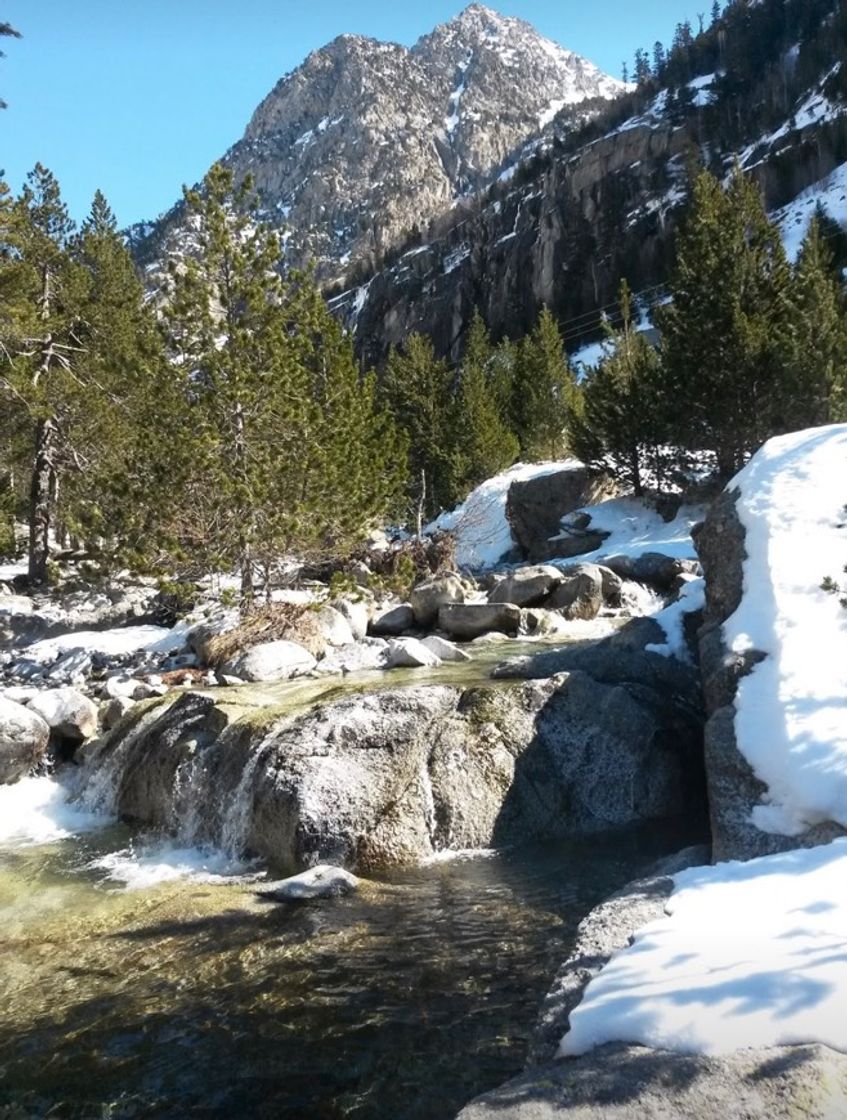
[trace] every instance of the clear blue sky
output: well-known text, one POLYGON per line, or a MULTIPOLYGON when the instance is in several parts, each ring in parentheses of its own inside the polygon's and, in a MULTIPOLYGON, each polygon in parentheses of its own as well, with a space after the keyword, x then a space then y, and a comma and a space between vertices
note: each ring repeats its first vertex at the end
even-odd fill
MULTIPOLYGON (((311 51, 341 33, 352 32, 408 44, 467 5, 461 0, 432 0, 426 5, 388 0, 75 0, 3 0, 0 20, 12 23, 25 37, 2 43, 8 57, 0 62, 0 94, 10 105, 0 116, 0 167, 17 192, 28 170, 39 160, 57 174, 74 217, 84 216, 96 187, 104 190, 122 224, 156 216, 178 199, 182 182, 195 183, 213 161, 240 137, 255 106, 284 73, 294 68, 311 51)), ((489 7, 531 21, 543 33, 620 77, 621 65, 639 45, 649 49, 657 38, 669 43, 676 23, 710 9, 709 0, 490 0, 489 7)))

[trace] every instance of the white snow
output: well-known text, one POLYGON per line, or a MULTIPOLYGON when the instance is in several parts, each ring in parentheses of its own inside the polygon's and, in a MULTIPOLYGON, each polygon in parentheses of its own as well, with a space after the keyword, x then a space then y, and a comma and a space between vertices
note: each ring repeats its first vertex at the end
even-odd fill
POLYGON ((30 645, 21 651, 21 655, 29 659, 46 664, 53 662, 61 655, 71 650, 83 649, 87 652, 117 657, 132 654, 143 650, 164 653, 180 649, 185 645, 184 628, 176 626, 173 630, 151 625, 143 625, 96 631, 77 631, 60 636, 43 639, 30 645))
POLYGON ((680 1051, 719 1055, 746 1048, 818 1043, 847 1052, 847 838, 826 846, 681 872, 675 876, 675 889, 663 918, 638 931, 631 946, 617 954, 589 985, 581 1003, 570 1015, 570 1031, 561 1042, 560 1055, 577 1055, 606 1042, 621 1041, 680 1051))
POLYGON ((826 575, 843 582, 847 553, 847 425, 835 425, 781 436, 768 442, 729 486, 741 488, 737 509, 746 531, 743 598, 740 607, 724 626, 725 642, 734 651, 758 650, 770 655, 738 684, 735 726, 739 748, 769 791, 768 803, 754 809, 754 823, 765 831, 794 835, 817 822, 829 819, 847 827, 847 615, 836 597, 819 588, 826 575))
POLYGON ((553 120, 562 109, 568 103, 566 99, 560 98, 551 100, 547 108, 539 115, 539 129, 542 130, 553 121, 553 120))
POLYGON ((644 649, 669 657, 673 657, 685 662, 692 662, 692 656, 685 638, 684 623, 686 615, 703 609, 705 605, 705 579, 695 578, 687 582, 676 600, 654 615, 655 620, 661 625, 665 632, 666 640, 664 644, 648 644, 644 649))
POLYGON ((25 560, 0 564, 0 582, 10 582, 17 577, 26 575, 28 566, 25 560))
POLYGON ((715 99, 711 89, 714 83, 716 76, 715 72, 695 78, 689 82, 688 87, 695 93, 694 102, 695 106, 700 107, 706 107, 715 99))
POLYGON ((580 562, 599 563, 606 557, 618 555, 636 557, 648 552, 657 552, 676 559, 696 559, 697 555, 691 536, 692 527, 704 518, 705 511, 702 506, 682 505, 675 518, 668 523, 648 504, 633 497, 621 497, 583 508, 591 517, 590 528, 610 532, 609 536, 598 550, 577 558, 580 562))
POLYGON ((513 482, 539 477, 565 469, 577 469, 582 465, 573 459, 567 461, 525 465, 519 464, 483 483, 469 494, 464 502, 453 511, 442 513, 424 532, 451 531, 456 534, 457 562, 460 567, 474 569, 492 568, 516 545, 506 515, 506 505, 509 488, 513 482))
POLYGON ((843 227, 847 226, 847 163, 843 163, 824 178, 803 191, 791 203, 769 215, 772 221, 780 227, 787 254, 792 261, 796 259, 816 208, 819 202, 830 216, 843 227))

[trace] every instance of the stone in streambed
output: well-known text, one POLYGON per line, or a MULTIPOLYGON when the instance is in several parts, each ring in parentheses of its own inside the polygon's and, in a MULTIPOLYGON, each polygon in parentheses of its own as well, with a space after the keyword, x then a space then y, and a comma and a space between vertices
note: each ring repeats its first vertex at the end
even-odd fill
POLYGON ((259 892, 260 897, 277 902, 308 901, 346 896, 358 890, 360 882, 356 876, 342 868, 329 865, 320 865, 292 877, 270 884, 259 892))

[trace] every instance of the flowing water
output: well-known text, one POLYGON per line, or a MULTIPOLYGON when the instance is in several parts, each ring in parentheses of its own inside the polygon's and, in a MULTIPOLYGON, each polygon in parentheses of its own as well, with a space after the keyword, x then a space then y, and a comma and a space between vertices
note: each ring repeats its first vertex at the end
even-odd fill
POLYGON ((38 778, 18 794, 31 805, 40 804, 13 838, 6 812, 6 836, 0 833, 0 1112, 4 1120, 20 1117, 263 1117, 443 1120, 474 1095, 520 1071, 538 1005, 586 910, 657 857, 693 839, 690 822, 547 846, 448 859, 393 874, 347 898, 282 907, 257 897, 262 869, 235 866, 222 855, 149 840, 70 808, 52 779, 38 778))
MULTIPOLYGON (((572 942, 577 924, 592 906, 661 856, 701 838, 700 823, 690 820, 538 847, 437 859, 425 867, 393 872, 348 898, 290 905, 269 904, 256 889, 273 869, 239 864, 226 854, 139 833, 70 802, 63 785, 41 776, 0 791, 0 1120, 24 1118, 295 1118, 301 1120, 446 1120, 475 1095, 521 1071, 539 1003, 572 942)), ((337 685, 313 683, 241 693, 237 703, 294 710, 337 694, 337 685)), ((453 667, 443 676, 458 684, 482 674, 483 665, 453 667)), ((349 681, 349 687, 370 687, 369 681, 349 681)))

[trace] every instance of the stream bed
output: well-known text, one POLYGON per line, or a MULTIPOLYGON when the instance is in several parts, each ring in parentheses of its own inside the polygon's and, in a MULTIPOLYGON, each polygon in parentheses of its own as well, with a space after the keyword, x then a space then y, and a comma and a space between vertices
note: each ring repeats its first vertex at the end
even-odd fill
POLYGON ((538 1007, 584 913, 659 857, 700 838, 697 822, 673 822, 579 841, 440 859, 422 867, 394 872, 347 898, 284 906, 257 897, 265 869, 235 866, 219 853, 185 849, 71 809, 54 779, 37 777, 18 789, 16 813, 28 797, 32 803, 24 830, 16 832, 0 820, 0 1118, 229 1117, 384 1120, 448 1120, 470 1098, 521 1070, 538 1007))

